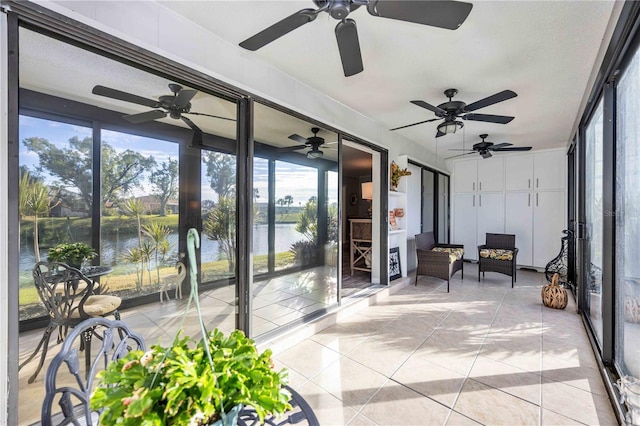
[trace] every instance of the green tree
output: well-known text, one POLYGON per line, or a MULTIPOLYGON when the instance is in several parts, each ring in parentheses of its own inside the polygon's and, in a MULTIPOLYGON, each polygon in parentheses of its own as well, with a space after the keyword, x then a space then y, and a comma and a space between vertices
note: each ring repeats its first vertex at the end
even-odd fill
POLYGON ((170 229, 165 225, 157 223, 150 223, 142 226, 143 231, 146 236, 149 237, 153 245, 153 250, 155 257, 155 263, 157 275, 157 282, 160 283, 160 276, 159 272, 161 264, 160 260, 160 256, 164 262, 165 254, 171 249, 167 238, 170 234, 170 229))
POLYGON ((284 198, 284 204, 288 205, 287 206, 286 212, 288 215, 289 211, 289 208, 293 202, 293 197, 290 195, 286 195, 284 198))
POLYGON ((33 238, 35 261, 40 262, 39 237, 38 228, 39 230, 38 218, 47 215, 51 209, 59 204, 59 200, 56 200, 56 193, 53 193, 42 181, 31 178, 28 172, 24 172, 21 177, 19 183, 19 212, 20 216, 33 216, 33 238))
POLYGON ((175 199, 178 193, 178 161, 170 159, 168 161, 161 163, 159 168, 155 169, 151 174, 150 179, 153 191, 152 194, 156 196, 160 203, 160 216, 166 216, 166 207, 169 200, 175 199))
MULTIPOLYGON (((143 244, 142 231, 141 216, 145 211, 144 203, 140 200, 133 197, 124 201, 121 207, 126 216, 132 216, 136 218, 137 225, 138 245, 137 252, 129 258, 136 258, 141 264, 142 270, 144 270, 144 265, 145 259, 143 255, 143 244)), ((139 285, 138 290, 140 290, 142 283, 142 278, 137 285, 139 285)))
MULTIPOLYGON (((88 137, 81 139, 75 136, 68 140, 68 147, 61 148, 45 139, 39 137, 25 138, 22 143, 31 151, 37 154, 39 159, 39 170, 45 170, 50 174, 58 179, 57 185, 61 188, 73 187, 78 189, 80 195, 88 208, 92 204, 93 153, 93 139, 88 137)), ((156 163, 152 156, 146 157, 129 149, 119 153, 107 143, 102 142, 102 204, 106 205, 114 203, 127 191, 139 185, 142 174, 156 163)))
POLYGON ((235 198, 231 197, 221 196, 215 206, 209 213, 203 225, 203 231, 208 238, 218 241, 221 251, 226 255, 228 262, 228 271, 233 274, 235 270, 236 236, 235 198))
POLYGON ((217 152, 208 152, 203 154, 203 160, 206 165, 206 174, 209 179, 210 186, 218 195, 223 197, 235 194, 236 174, 236 161, 235 156, 228 154, 217 152))

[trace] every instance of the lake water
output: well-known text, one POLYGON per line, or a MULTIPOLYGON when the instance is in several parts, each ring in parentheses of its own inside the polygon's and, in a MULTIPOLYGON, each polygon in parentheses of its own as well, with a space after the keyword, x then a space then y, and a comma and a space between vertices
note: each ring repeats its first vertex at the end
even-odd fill
MULTIPOLYGON (((121 256, 129 250, 138 246, 138 237, 119 238, 113 235, 104 235, 102 239, 101 256, 101 264, 114 265, 122 261, 121 256)), ((295 229, 296 224, 275 224, 275 252, 287 252, 294 242, 307 239, 295 229)), ((268 253, 268 228, 266 224, 254 225, 253 232, 253 253, 257 255, 268 253)), ((221 256, 218 242, 201 235, 201 255, 203 260, 217 260, 221 256)), ((29 243, 22 246, 20 258, 20 271, 31 271, 35 263, 35 257, 33 251, 33 246, 29 243)), ((178 233, 173 233, 168 238, 172 246, 171 254, 176 258, 178 243, 178 233)), ((48 250, 41 250, 41 260, 46 260, 48 250)))

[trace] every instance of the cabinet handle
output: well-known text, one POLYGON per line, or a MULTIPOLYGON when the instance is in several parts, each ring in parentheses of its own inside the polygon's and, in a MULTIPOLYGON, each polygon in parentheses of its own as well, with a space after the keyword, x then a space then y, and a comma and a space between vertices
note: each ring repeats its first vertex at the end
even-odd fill
POLYGON ((472 206, 475 207, 475 195, 473 195, 473 202, 472 206))
POLYGON ((481 207, 482 206, 481 201, 481 193, 479 196, 479 207, 481 207))
POLYGON ((475 182, 473 182, 473 191, 475 191, 475 182))
POLYGON ((531 199, 531 194, 528 194, 528 207, 532 206, 531 205, 531 201, 530 197, 531 199))
POLYGON ((528 182, 528 187, 530 190, 531 186, 531 180, 529 177, 528 182))
POLYGON ((539 188, 539 178, 536 178, 536 188, 539 188))
POLYGON ((540 194, 536 193, 536 208, 538 205, 538 195, 540 194))

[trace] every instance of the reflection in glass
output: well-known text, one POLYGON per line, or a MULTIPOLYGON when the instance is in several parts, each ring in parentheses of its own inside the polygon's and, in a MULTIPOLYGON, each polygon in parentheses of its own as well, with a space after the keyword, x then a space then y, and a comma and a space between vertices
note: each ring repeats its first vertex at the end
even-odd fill
POLYGON ((448 239, 449 219, 449 177, 439 173, 438 178, 438 243, 449 243, 448 239))
POLYGON ((616 209, 615 213, 616 225, 615 241, 616 263, 615 262, 617 327, 616 338, 616 361, 623 374, 640 377, 640 335, 640 264, 638 258, 640 251, 640 106, 637 102, 640 97, 640 53, 636 52, 632 61, 620 79, 617 88, 617 134, 616 171, 616 209))
POLYGON ((422 232, 430 232, 434 231, 433 227, 434 223, 434 173, 423 168, 422 173, 422 232))
POLYGON ((585 275, 587 283, 589 314, 597 337, 602 343, 602 262, 603 206, 602 202, 603 188, 602 178, 603 174, 602 164, 603 144, 603 104, 601 100, 598 106, 588 123, 585 132, 586 141, 585 148, 585 211, 587 231, 586 252, 586 268, 585 275))
POLYGON ((103 129, 101 144, 101 176, 102 196, 101 205, 102 217, 101 221, 100 264, 113 267, 114 271, 101 280, 111 291, 125 299, 159 291, 162 276, 174 273, 178 250, 178 147, 175 143, 103 129))
POLYGON ((46 315, 33 283, 32 271, 36 262, 47 260, 48 249, 60 243, 84 242, 91 245, 92 165, 92 128, 61 122, 20 115, 19 120, 19 137, 20 143, 19 162, 20 166, 19 199, 20 231, 19 282, 20 320, 46 315))
POLYGON ((337 303, 337 215, 338 209, 337 148, 337 135, 306 122, 262 105, 255 104, 255 136, 254 187, 258 192, 254 221, 253 252, 254 273, 252 309, 252 335, 257 336, 312 315, 337 303))

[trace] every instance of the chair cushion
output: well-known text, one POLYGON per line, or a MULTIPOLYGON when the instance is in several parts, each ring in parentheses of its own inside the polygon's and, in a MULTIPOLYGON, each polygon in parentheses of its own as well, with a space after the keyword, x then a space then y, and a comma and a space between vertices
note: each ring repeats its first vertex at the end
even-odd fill
POLYGON ((464 249, 462 248, 437 247, 435 247, 431 249, 431 251, 440 252, 445 252, 449 253, 449 263, 452 263, 456 261, 461 259, 464 253, 464 249))
POLYGON ((508 261, 513 260, 513 251, 505 249, 480 249, 480 256, 484 258, 488 258, 496 260, 503 260, 508 261))
MULTIPOLYGON (((121 300, 118 296, 102 295, 93 295, 88 297, 83 306, 85 313, 91 317, 95 317, 104 315, 114 311, 121 305, 121 300)), ((80 318, 80 309, 73 309, 71 316, 73 318, 80 318)), ((74 304, 74 308, 78 305, 74 304)))

